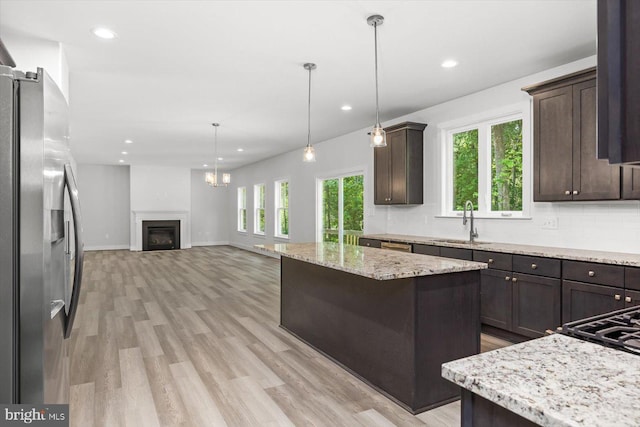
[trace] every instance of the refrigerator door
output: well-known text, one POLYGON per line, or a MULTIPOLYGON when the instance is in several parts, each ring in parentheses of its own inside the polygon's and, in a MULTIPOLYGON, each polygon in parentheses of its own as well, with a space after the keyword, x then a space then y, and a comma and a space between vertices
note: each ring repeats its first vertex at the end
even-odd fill
POLYGON ((11 403, 16 401, 17 395, 17 375, 16 366, 17 336, 15 328, 17 311, 13 308, 17 306, 17 247, 18 239, 17 222, 19 217, 18 212, 18 200, 16 189, 18 182, 18 175, 17 142, 14 136, 15 127, 14 100, 14 91, 12 70, 7 67, 0 66, 0 222, 0 378, 0 403, 11 403))
POLYGON ((70 294, 66 300, 68 308, 65 325, 65 338, 69 338, 71 334, 79 300, 82 281, 84 252, 83 236, 81 224, 82 224, 77 186, 71 165, 67 164, 64 172, 66 189, 68 190, 69 202, 71 209, 71 216, 66 224, 73 224, 67 227, 67 259, 70 261, 66 264, 70 267, 71 289, 70 294))

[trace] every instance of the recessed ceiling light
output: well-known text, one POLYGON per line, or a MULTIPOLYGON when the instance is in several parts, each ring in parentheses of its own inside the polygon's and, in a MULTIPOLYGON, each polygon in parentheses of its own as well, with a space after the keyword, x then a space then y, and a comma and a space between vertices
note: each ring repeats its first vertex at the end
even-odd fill
POLYGON ((208 167, 208 164, 203 164, 203 167, 208 167))
POLYGON ((223 157, 218 157, 219 162, 220 161, 224 160, 223 157))
POLYGON ((345 111, 349 111, 353 109, 352 108, 350 105, 343 105, 341 108, 341 110, 345 111))
POLYGON ((116 37, 116 33, 113 31, 107 28, 103 27, 97 27, 92 30, 92 33, 96 36, 103 39, 113 39, 116 37))
POLYGON ((452 59, 447 59, 449 60, 446 60, 440 65, 444 68, 452 68, 458 65, 458 62, 452 59))
POLYGON ((122 151, 121 154, 126 155, 129 153, 126 151, 122 151))
POLYGON ((238 152, 242 152, 245 150, 242 148, 238 148, 237 150, 238 152))
POLYGON ((123 159, 119 159, 120 164, 121 163, 124 163, 124 160, 123 159))
POLYGON ((133 143, 133 141, 129 139, 127 139, 123 141, 127 144, 129 144, 133 143))

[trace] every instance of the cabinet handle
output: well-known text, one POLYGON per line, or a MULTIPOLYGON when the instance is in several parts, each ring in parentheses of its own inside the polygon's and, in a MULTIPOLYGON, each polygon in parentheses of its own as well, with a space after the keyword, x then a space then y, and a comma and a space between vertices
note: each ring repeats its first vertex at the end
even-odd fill
POLYGON ((593 277, 595 276, 595 272, 593 271, 589 271, 588 274, 589 277, 593 277))
POLYGON ((625 302, 629 303, 632 302, 632 298, 628 296, 625 297, 625 302))
POLYGON ((573 190, 572 193, 574 195, 578 195, 579 193, 579 191, 577 190, 573 190))
POLYGON ((533 270, 537 269, 537 264, 533 263, 532 262, 531 267, 533 270))
POLYGON ((570 195, 571 193, 571 191, 570 190, 566 190, 565 193, 565 195, 570 195))
POLYGON ((517 278, 515 277, 513 277, 512 280, 512 282, 517 282, 517 278))
POLYGON ((494 263, 494 259, 490 258, 488 260, 488 264, 492 264, 494 263))
POLYGON ((508 276, 506 276, 505 279, 505 281, 508 281, 512 279, 508 276))
POLYGON ((617 301, 621 300, 621 296, 619 294, 615 294, 614 297, 615 300, 617 301))

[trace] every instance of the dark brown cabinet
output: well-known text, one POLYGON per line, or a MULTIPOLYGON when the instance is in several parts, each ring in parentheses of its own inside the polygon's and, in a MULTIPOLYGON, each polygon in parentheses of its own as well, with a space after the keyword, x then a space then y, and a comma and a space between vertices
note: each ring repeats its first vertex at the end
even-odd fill
POLYGON ((432 245, 418 244, 413 244, 413 253, 435 256, 440 256, 440 247, 432 245))
POLYGON ((623 167, 622 170, 623 177, 622 180, 622 199, 640 199, 640 167, 623 167))
POLYGON ((427 125, 413 122, 406 122, 386 128, 387 146, 374 148, 374 205, 410 205, 423 203, 423 132, 427 125))
POLYGON ((640 2, 636 0, 598 0, 598 50, 597 54, 598 76, 598 156, 603 159, 608 159, 611 164, 640 164, 640 104, 637 97, 640 92, 640 19, 640 2))
POLYGON ((481 323, 501 329, 526 337, 535 338, 543 336, 545 331, 561 325, 561 282, 559 278, 560 260, 475 250, 473 254, 473 260, 488 263, 490 269, 481 271, 481 323), (554 277, 541 277, 545 274, 558 275, 554 277))
POLYGON ((381 248, 381 241, 376 239, 364 238, 359 238, 358 243, 359 246, 364 246, 377 248, 381 248))
POLYGON ((533 96, 534 107, 534 201, 611 200, 620 198, 620 167, 609 165, 607 161, 598 160, 596 154, 596 72, 594 68, 524 88, 529 93, 533 96))
POLYGON ((586 318, 624 308, 624 289, 615 287, 572 281, 571 280, 563 280, 562 285, 562 323, 586 318))

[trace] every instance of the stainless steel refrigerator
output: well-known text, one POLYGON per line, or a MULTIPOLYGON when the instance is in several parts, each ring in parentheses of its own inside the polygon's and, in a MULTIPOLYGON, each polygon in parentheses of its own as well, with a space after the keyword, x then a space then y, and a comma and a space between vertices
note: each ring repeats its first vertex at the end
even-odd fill
POLYGON ((82 279, 83 249, 78 193, 74 176, 75 165, 70 153, 68 131, 68 108, 66 100, 57 86, 43 69, 25 73, 0 65, 0 403, 68 403, 69 389, 69 358, 66 338, 70 336, 78 304, 82 279))

